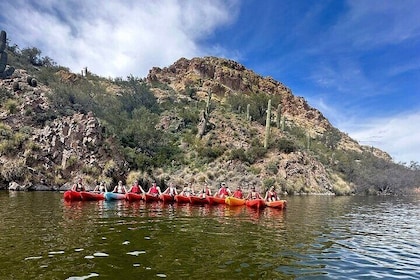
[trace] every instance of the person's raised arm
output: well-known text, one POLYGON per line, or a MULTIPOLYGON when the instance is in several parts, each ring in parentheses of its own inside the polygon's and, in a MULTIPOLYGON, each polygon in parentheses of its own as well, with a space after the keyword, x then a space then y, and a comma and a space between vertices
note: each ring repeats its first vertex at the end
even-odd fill
POLYGON ((265 195, 264 200, 268 201, 268 196, 269 192, 267 191, 265 195))

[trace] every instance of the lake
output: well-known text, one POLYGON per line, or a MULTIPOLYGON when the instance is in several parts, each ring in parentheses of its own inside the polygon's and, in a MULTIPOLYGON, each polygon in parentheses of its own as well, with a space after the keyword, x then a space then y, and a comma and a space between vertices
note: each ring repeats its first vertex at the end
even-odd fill
POLYGON ((257 211, 247 207, 203 206, 119 201, 79 202, 64 202, 62 192, 16 192, 0 191, 0 279, 245 279, 420 279, 420 197, 370 197, 298 196, 287 197, 288 205, 286 210, 266 209, 257 211))

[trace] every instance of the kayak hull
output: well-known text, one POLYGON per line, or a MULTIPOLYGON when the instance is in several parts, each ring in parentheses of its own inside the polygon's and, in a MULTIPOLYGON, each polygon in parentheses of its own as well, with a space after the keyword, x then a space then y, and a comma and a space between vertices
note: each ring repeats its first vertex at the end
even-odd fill
POLYGON ((191 204, 200 205, 208 204, 209 203, 207 199, 202 197, 194 196, 190 196, 189 199, 191 204))
POLYGON ((107 192, 104 194, 105 200, 109 201, 116 200, 125 200, 126 196, 126 194, 116 193, 111 192, 107 192))
POLYGON ((266 206, 269 207, 280 209, 282 209, 286 208, 287 201, 285 200, 277 200, 279 201, 266 202, 266 206))
POLYGON ((127 193, 126 196, 126 200, 131 202, 132 201, 139 201, 144 199, 143 194, 131 193, 127 193))
POLYGON ((181 203, 190 203, 190 200, 188 196, 180 195, 175 195, 175 197, 174 197, 176 202, 181 203))
POLYGON ((148 193, 144 194, 144 200, 147 202, 154 202, 159 201, 159 197, 157 194, 157 196, 150 194, 146 194, 148 193))
POLYGON ((217 204, 225 204, 225 198, 216 197, 212 196, 207 196, 208 203, 212 205, 217 204))
POLYGON ((105 193, 89 192, 81 191, 80 194, 82 198, 82 200, 87 201, 94 201, 103 200, 105 199, 104 194, 105 193))
POLYGON ((265 201, 262 199, 253 199, 251 200, 247 200, 246 202, 246 206, 253 208, 258 208, 256 209, 264 208, 266 205, 265 201))
POLYGON ((170 203, 174 202, 175 198, 174 200, 174 196, 167 194, 161 194, 159 197, 161 201, 163 201, 165 203, 170 203))
POLYGON ((67 190, 69 191, 64 192, 64 196, 63 194, 64 200, 69 201, 81 201, 82 199, 81 193, 71 190, 67 190))
POLYGON ((245 205, 246 201, 247 200, 243 199, 232 197, 227 197, 225 198, 225 202, 227 205, 234 206, 240 206, 245 205))

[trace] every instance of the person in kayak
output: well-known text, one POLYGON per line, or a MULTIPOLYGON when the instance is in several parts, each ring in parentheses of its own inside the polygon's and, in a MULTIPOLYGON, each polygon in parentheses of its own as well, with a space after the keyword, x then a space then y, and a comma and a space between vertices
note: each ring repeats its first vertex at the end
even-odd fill
POLYGON ((116 193, 120 193, 123 194, 127 193, 126 187, 123 184, 121 180, 117 183, 119 184, 115 186, 112 192, 116 193))
POLYGON ((163 193, 164 194, 168 194, 174 197, 174 196, 178 194, 177 190, 173 183, 171 182, 170 182, 168 187, 167 187, 163 193))
POLYGON ((133 184, 128 191, 129 193, 144 194, 145 192, 141 186, 139 184, 138 180, 135 180, 133 184))
POLYGON ((161 193, 160 186, 159 188, 155 182, 153 182, 151 187, 149 189, 147 193, 148 194, 155 196, 157 196, 161 195, 161 193))
POLYGON ((278 196, 275 190, 275 187, 273 186, 271 186, 267 192, 266 192, 264 200, 266 200, 268 202, 274 201, 278 200, 278 196))
POLYGON ((79 192, 83 191, 86 191, 86 189, 84 185, 83 186, 83 182, 82 178, 78 178, 78 182, 73 185, 71 189, 73 191, 79 192))
POLYGON ((97 184, 94 190, 94 192, 100 192, 98 193, 107 192, 107 190, 104 182, 99 182, 101 183, 97 184))
POLYGON ((243 194, 242 190, 240 186, 239 185, 233 194, 233 197, 243 199, 243 194))
POLYGON ((222 198, 229 196, 233 195, 232 194, 229 188, 227 187, 225 182, 223 182, 222 181, 221 186, 217 192, 215 196, 222 198))
POLYGON ((185 186, 180 194, 185 196, 189 196, 194 195, 194 191, 192 185, 192 183, 187 183, 189 184, 185 186))
POLYGON ((198 195, 199 197, 204 198, 207 196, 211 196, 212 194, 207 182, 205 182, 203 187, 200 191, 198 195))
POLYGON ((248 200, 258 199, 262 199, 262 197, 259 193, 259 192, 256 191, 255 186, 252 186, 250 191, 245 199, 248 200))

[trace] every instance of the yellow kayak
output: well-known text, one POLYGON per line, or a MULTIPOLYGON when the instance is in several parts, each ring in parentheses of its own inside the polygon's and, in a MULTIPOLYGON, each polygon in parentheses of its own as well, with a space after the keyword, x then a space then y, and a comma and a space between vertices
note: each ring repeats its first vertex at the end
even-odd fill
POLYGON ((227 205, 234 206, 240 206, 245 205, 245 199, 243 199, 232 197, 227 197, 225 198, 225 202, 227 205))

